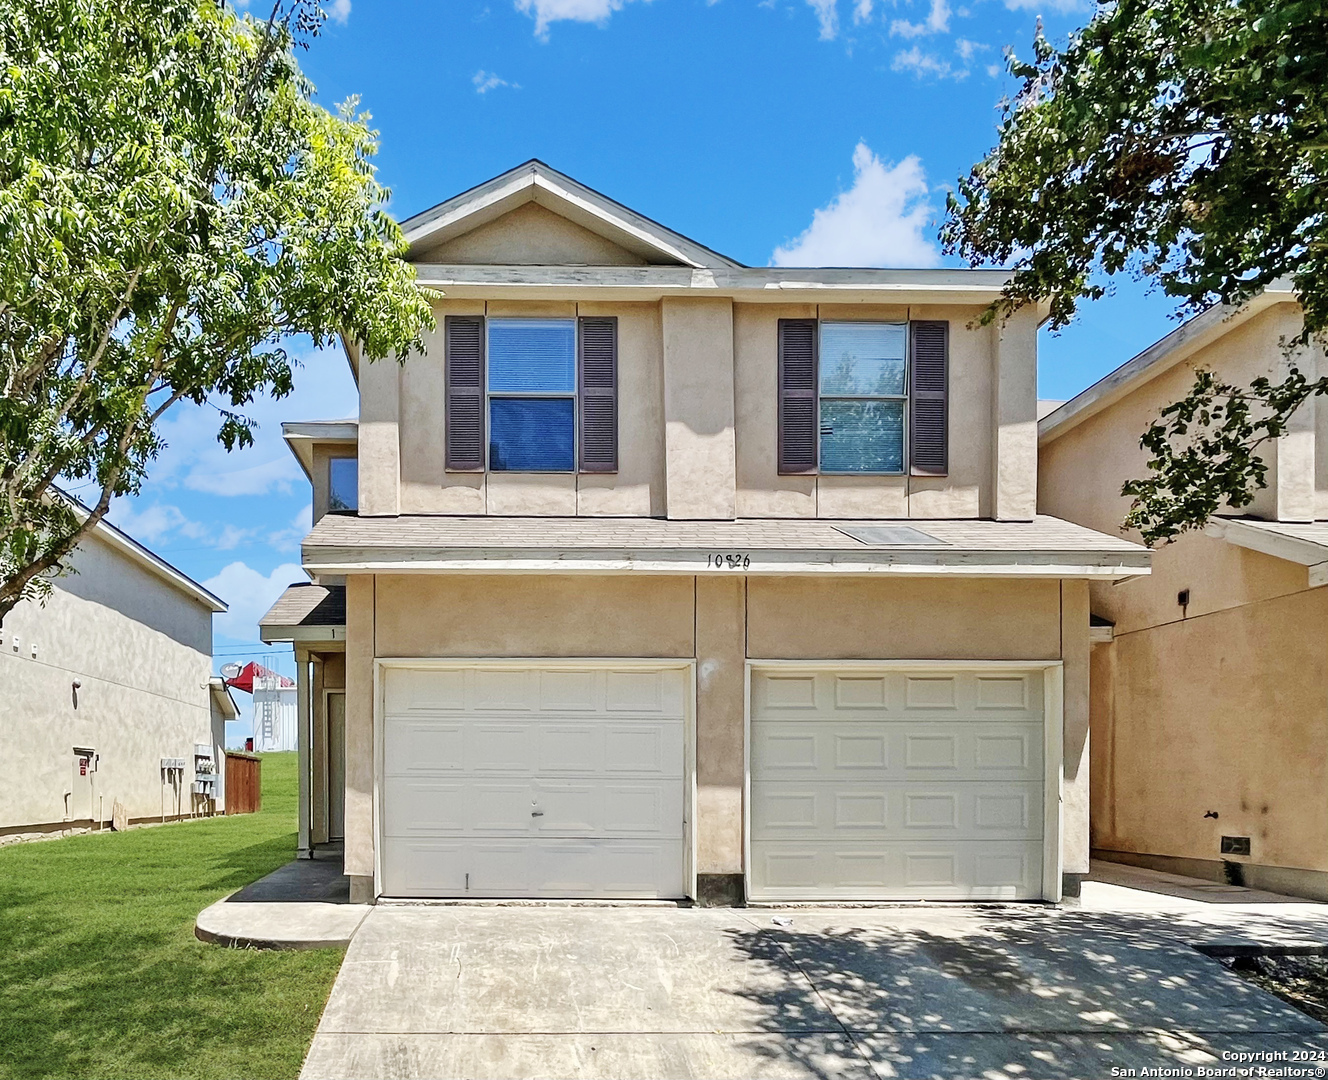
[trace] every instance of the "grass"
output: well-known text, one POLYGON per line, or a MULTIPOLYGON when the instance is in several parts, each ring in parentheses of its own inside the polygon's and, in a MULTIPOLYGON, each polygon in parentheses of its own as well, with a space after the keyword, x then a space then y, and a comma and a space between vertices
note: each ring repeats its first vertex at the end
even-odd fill
POLYGON ((275 952, 225 949, 198 941, 193 934, 194 917, 209 903, 281 866, 296 854, 297 781, 295 753, 264 755, 261 813, 0 847, 0 1078, 75 1077, 102 1078, 276 1078, 297 1076, 343 955, 342 950, 275 952))

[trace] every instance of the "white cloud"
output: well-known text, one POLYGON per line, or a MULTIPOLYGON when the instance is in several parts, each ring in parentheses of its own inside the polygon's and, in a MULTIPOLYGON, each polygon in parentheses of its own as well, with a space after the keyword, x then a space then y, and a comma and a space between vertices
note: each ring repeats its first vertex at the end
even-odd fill
POLYGON ((1034 11, 1049 10, 1061 13, 1082 12, 1091 10, 1093 4, 1088 0, 1004 0, 1006 9, 1020 11, 1034 11))
POLYGON ((233 640, 249 642, 257 640, 258 622, 289 584, 308 580, 300 566, 294 563, 282 563, 266 576, 239 560, 229 564, 216 575, 202 584, 230 606, 226 613, 214 617, 214 633, 233 640))
POLYGON ((919 46, 915 45, 909 50, 896 54, 892 61, 892 69, 901 72, 910 72, 919 78, 952 79, 957 81, 966 78, 970 73, 967 66, 956 67, 948 61, 921 50, 919 46))
POLYGON ((853 153, 855 176, 852 188, 838 195, 829 205, 814 212, 812 225, 788 246, 776 249, 771 262, 778 266, 844 266, 929 267, 939 264, 939 251, 927 232, 933 210, 926 200, 928 188, 920 160, 915 154, 892 166, 885 163, 860 141, 853 153))
POLYGON ((312 503, 307 503, 296 512, 286 527, 274 530, 268 534, 267 544, 276 551, 298 551, 300 542, 310 530, 312 523, 312 503))
POLYGON ((815 12, 819 23, 821 40, 833 40, 838 34, 838 0, 806 0, 815 12))
POLYGON ((548 27, 554 22, 567 21, 603 23, 615 12, 620 10, 630 0, 514 0, 517 10, 526 14, 533 14, 536 21, 535 32, 537 36, 548 37, 548 27))
POLYGON ((948 0, 931 0, 931 7, 927 17, 923 22, 915 23, 900 19, 894 20, 890 28, 891 35, 911 38, 931 34, 948 32, 951 15, 951 11, 948 0))
POLYGON ((859 24, 869 21, 873 13, 873 9, 874 5, 873 0, 856 0, 854 11, 854 20, 855 24, 859 24))
POLYGON ((520 89, 519 85, 502 78, 495 73, 479 69, 472 78, 472 83, 475 87, 478 94, 482 95, 493 89, 504 87, 515 89, 520 89))
POLYGON ((961 37, 955 39, 955 49, 960 58, 966 63, 973 59, 976 53, 988 50, 990 46, 961 37))
POLYGON ((325 10, 328 17, 334 22, 344 25, 347 21, 352 8, 351 0, 333 0, 325 10))

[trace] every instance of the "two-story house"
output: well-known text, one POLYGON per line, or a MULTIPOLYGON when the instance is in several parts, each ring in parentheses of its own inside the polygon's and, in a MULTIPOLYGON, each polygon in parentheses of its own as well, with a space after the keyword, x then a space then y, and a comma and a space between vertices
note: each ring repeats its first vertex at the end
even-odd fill
MULTIPOLYGON (((1150 577, 1091 588, 1101 638, 1092 659, 1092 844, 1104 858, 1219 880, 1235 876, 1256 887, 1328 900, 1328 588, 1328 472, 1328 406, 1312 400, 1294 414, 1290 430, 1258 450, 1268 468, 1267 485, 1248 508, 1226 511, 1205 529, 1158 548, 1150 577)), ((1302 328, 1301 312, 1289 287, 1275 285, 1240 308, 1212 308, 1186 323, 1040 421, 1040 507, 1092 528, 1116 532, 1129 509, 1120 485, 1148 471, 1139 437, 1167 405, 1184 397, 1202 368, 1239 387, 1262 375, 1280 382, 1291 362, 1312 379, 1326 372, 1321 348, 1289 348, 1302 328)))
POLYGON ((287 436, 313 482, 316 522, 302 549, 311 584, 292 587, 262 622, 265 639, 295 642, 308 770, 301 847, 342 836, 354 896, 696 898, 702 900, 1060 899, 1088 869, 1089 585, 1148 573, 1146 549, 1037 512, 1036 332, 1040 313, 1026 309, 999 326, 976 323, 1005 280, 999 271, 747 268, 533 161, 404 222, 419 281, 443 292, 427 351, 402 364, 350 361, 360 388, 359 420, 287 425, 287 436))

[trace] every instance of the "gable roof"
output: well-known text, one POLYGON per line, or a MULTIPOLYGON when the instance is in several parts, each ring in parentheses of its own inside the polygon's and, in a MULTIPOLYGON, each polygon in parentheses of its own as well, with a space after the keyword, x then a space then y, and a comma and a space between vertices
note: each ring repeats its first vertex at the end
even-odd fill
POLYGON ((401 227, 410 246, 408 258, 415 261, 422 250, 468 232, 532 201, 644 258, 648 263, 680 265, 700 269, 739 268, 739 263, 673 231, 561 173, 535 158, 402 222, 401 227))
POLYGON ((1283 279, 1271 284, 1243 305, 1216 305, 1201 312, 1075 396, 1040 418, 1038 422, 1038 440, 1040 445, 1050 442, 1112 405, 1140 386, 1168 371, 1200 349, 1216 340, 1259 313, 1279 303, 1294 302, 1296 298, 1291 283, 1283 279))

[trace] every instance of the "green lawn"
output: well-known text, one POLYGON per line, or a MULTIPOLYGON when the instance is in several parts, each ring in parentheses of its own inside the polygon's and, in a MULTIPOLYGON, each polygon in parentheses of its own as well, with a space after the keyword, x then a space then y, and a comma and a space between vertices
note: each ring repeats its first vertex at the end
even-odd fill
POLYGON ((262 813, 0 847, 0 1077, 255 1078, 296 1077, 343 955, 342 950, 275 952, 225 949, 198 941, 193 934, 194 917, 208 904, 291 860, 296 849, 296 754, 264 755, 262 813))

